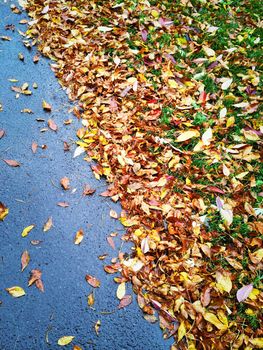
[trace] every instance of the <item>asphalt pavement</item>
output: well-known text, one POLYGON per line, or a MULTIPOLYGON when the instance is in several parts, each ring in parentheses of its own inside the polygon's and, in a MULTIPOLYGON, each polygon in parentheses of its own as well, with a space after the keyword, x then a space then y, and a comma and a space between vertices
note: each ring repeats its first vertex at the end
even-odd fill
MULTIPOLYGON (((37 49, 27 49, 22 42, 23 37, 17 31, 26 31, 26 26, 18 22, 27 18, 26 14, 16 15, 10 9, 10 5, 16 1, 0 1, 0 37, 10 36, 11 40, 0 39, 0 101, 3 109, 0 113, 0 129, 5 130, 5 135, 0 141, 0 199, 9 209, 9 214, 0 225, 1 242, 0 249, 0 350, 54 350, 62 348, 56 344, 60 337, 68 335, 76 336, 74 340, 66 349, 72 349, 74 344, 81 346, 84 350, 157 350, 168 349, 172 340, 164 341, 158 324, 150 324, 145 320, 133 294, 133 303, 124 309, 116 310, 119 302, 116 296, 117 285, 113 280, 113 275, 107 275, 102 268, 116 256, 121 245, 120 237, 125 232, 118 221, 111 218, 109 214, 110 209, 121 211, 120 205, 98 195, 108 187, 104 180, 99 181, 94 178, 89 163, 83 160, 83 155, 73 158, 77 129, 81 127, 81 122, 68 112, 72 105, 49 67, 50 61, 42 57, 37 64, 32 61, 37 49), (31 269, 40 269, 45 290, 43 294, 34 285, 28 288, 27 283, 31 269), (101 287, 94 290, 95 302, 92 309, 88 306, 87 297, 93 289, 85 280, 86 273, 97 277, 101 282, 101 287), (19 298, 11 297, 5 289, 17 285, 25 289, 26 295, 19 298), (16 96, 17 92, 11 90, 12 86, 20 87, 26 82, 33 94, 16 96), (31 259, 27 268, 21 273, 21 253, 26 250, 29 252, 31 259), (74 245, 74 236, 81 227, 84 232, 84 239, 80 245, 74 245), (96 189, 94 195, 82 197, 82 193, 85 183, 96 189), (114 238, 116 249, 112 249, 105 238, 113 231, 119 235, 114 238), (64 191, 60 185, 60 179, 65 176, 70 179, 70 190, 64 191), (51 216, 54 225, 48 232, 43 232, 43 225, 51 216), (12 159, 22 164, 20 167, 10 167, 2 159, 12 159), (24 239, 21 235, 22 230, 32 224, 36 226, 24 239), (58 127, 58 132, 51 131, 47 124, 48 119, 54 120, 58 127), (42 103, 43 99, 52 105, 52 112, 43 112, 42 103), (94 325, 99 319, 101 324, 98 336, 94 329, 94 325), (69 202, 69 207, 65 208, 57 206, 57 202, 69 202), (70 151, 65 152, 63 148, 64 140, 70 145, 70 151), (32 153, 32 141, 38 144, 36 153, 32 153), (103 262, 97 257, 104 254, 109 254, 103 262), (73 119, 72 124, 64 125, 64 120, 73 119), (25 109, 31 109, 33 114, 21 113, 25 109), (19 53, 24 56, 24 61, 18 58, 19 53), (33 89, 33 83, 37 83, 38 89, 33 89), (31 243, 38 240, 42 241, 37 245, 31 243), (9 24, 9 30, 4 29, 9 24)), ((132 293, 130 285, 127 290, 132 293)))

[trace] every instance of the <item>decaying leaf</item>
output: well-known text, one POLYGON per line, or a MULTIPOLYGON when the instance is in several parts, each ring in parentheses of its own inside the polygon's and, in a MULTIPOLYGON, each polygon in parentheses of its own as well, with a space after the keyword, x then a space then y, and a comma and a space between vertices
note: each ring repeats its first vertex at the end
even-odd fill
POLYGON ((26 237, 31 231, 35 226, 36 225, 30 225, 26 227, 25 227, 22 232, 21 235, 22 237, 26 237))
POLYGON ((43 231, 46 232, 51 229, 52 225, 53 227, 53 222, 52 217, 49 217, 47 221, 46 222, 43 227, 43 231))
POLYGON ((93 306, 95 301, 94 294, 92 291, 88 296, 87 300, 88 302, 88 304, 90 307, 93 306))
POLYGON ((83 194, 84 196, 93 194, 96 190, 90 187, 90 185, 86 184, 83 189, 83 194))
POLYGON ((120 300, 120 304, 118 305, 118 309, 120 309, 125 307, 131 304, 132 300, 132 296, 130 295, 126 295, 120 300))
POLYGON ((58 345, 63 346, 65 346, 71 343, 75 337, 76 336, 64 336, 60 338, 59 337, 58 342, 57 340, 58 345))
POLYGON ((22 253, 21 260, 21 269, 23 273, 24 270, 28 265, 30 261, 30 256, 27 250, 26 250, 22 253))
POLYGON ((100 328, 101 324, 101 321, 99 320, 95 323, 94 328, 97 335, 98 337, 100 328))
POLYGON ((6 290, 9 294, 15 298, 18 298, 24 296, 26 294, 23 288, 22 288, 18 286, 13 286, 15 287, 6 288, 6 290))
POLYGON ((96 288, 100 287, 100 282, 97 278, 87 274, 85 277, 86 281, 93 287, 96 288))
POLYGON ((74 243, 75 245, 79 245, 82 241, 84 237, 84 233, 82 229, 81 229, 79 230, 78 230, 76 234, 74 239, 74 243))

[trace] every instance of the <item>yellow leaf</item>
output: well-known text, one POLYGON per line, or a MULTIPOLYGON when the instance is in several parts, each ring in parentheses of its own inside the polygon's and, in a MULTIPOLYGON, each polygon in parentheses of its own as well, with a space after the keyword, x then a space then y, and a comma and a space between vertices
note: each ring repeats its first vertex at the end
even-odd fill
POLYGON ((12 296, 16 298, 23 296, 26 294, 23 288, 22 288, 18 286, 12 286, 14 287, 6 288, 6 291, 12 296))
POLYGON ((189 130, 185 132, 184 132, 179 135, 175 141, 177 142, 181 142, 185 141, 194 137, 196 137, 200 136, 200 134, 198 130, 189 130))
POLYGON ((36 225, 30 225, 23 229, 21 236, 22 234, 22 237, 26 237, 29 233, 35 226, 36 225))
POLYGON ((95 301, 94 294, 93 292, 89 294, 87 299, 88 303, 89 306, 93 306, 95 301))
POLYGON ((152 10, 151 13, 153 17, 157 18, 159 16, 159 12, 155 10, 152 10))
POLYGON ((232 116, 228 118, 227 121, 226 126, 227 128, 233 126, 235 122, 235 120, 234 116, 232 116))
POLYGON ((206 312, 204 315, 204 319, 212 324, 220 330, 228 329, 227 328, 227 326, 220 322, 216 315, 212 314, 214 313, 206 312))
POLYGON ((208 47, 204 46, 203 45, 203 49, 207 56, 212 57, 216 55, 214 54, 216 54, 214 50, 208 47))
POLYGON ((186 329, 184 321, 183 320, 180 324, 179 328, 178 329, 178 342, 184 337, 186 333, 186 329))
POLYGON ((77 245, 81 243, 84 237, 84 233, 82 229, 81 228, 78 232, 77 230, 76 236, 75 234, 74 244, 77 245))
POLYGON ((216 281, 217 281, 216 285, 218 289, 222 292, 226 291, 227 292, 229 293, 231 291, 232 287, 232 282, 230 278, 230 274, 226 272, 220 273, 222 272, 217 271, 216 274, 216 281))
POLYGON ((260 291, 258 289, 254 288, 253 289, 249 295, 249 299, 254 300, 256 300, 258 296, 260 293, 260 291))
POLYGON ((116 296, 117 294, 117 298, 121 300, 125 295, 126 291, 126 287, 125 282, 121 282, 123 283, 120 283, 119 287, 118 285, 116 296))
POLYGON ((59 338, 57 343, 59 344, 57 345, 63 346, 67 345, 71 343, 75 337, 73 336, 64 336, 60 338, 59 338))
POLYGON ((252 343, 256 348, 261 348, 262 350, 263 346, 263 337, 259 338, 256 338, 249 340, 251 344, 252 343))

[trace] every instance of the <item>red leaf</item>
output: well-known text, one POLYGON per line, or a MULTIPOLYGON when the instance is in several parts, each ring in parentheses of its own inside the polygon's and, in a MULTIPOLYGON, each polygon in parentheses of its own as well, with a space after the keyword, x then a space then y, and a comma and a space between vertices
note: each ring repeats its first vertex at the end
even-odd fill
POLYGON ((64 190, 69 190, 70 186, 69 188, 69 179, 67 177, 63 177, 60 181, 60 183, 64 190))
POLYGON ((26 267, 27 267, 30 260, 30 258, 29 254, 27 250, 26 250, 22 253, 21 260, 21 269, 23 272, 26 267))
POLYGON ((35 154, 37 150, 38 146, 39 145, 35 142, 33 142, 31 148, 33 153, 35 154))
POLYGON ((69 207, 69 203, 67 202, 58 202, 57 205, 64 208, 69 207))
POLYGON ((91 188, 90 185, 86 184, 84 187, 83 191, 83 195, 89 195, 93 194, 96 190, 91 188))
POLYGON ((207 186, 206 188, 208 191, 222 194, 225 194, 225 192, 219 188, 214 186, 207 186))
POLYGON ((42 273, 39 269, 33 269, 30 274, 30 277, 28 282, 28 286, 30 286, 36 282, 37 280, 41 279, 42 273))
POLYGON ((13 167, 20 167, 20 163, 15 160, 8 159, 4 159, 4 162, 10 166, 13 167))
POLYGON ((113 249, 115 249, 115 244, 113 238, 109 236, 108 238, 107 236, 107 241, 112 248, 113 249))

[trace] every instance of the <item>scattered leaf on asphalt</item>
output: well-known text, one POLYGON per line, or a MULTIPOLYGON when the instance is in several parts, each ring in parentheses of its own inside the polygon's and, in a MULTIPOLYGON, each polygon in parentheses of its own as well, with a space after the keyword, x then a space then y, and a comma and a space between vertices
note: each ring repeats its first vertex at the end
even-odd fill
POLYGON ((69 183, 69 178, 65 177, 63 177, 60 181, 60 183, 64 190, 68 190, 70 189, 69 185, 70 181, 69 183))
POLYGON ((99 319, 94 326, 95 331, 97 336, 99 335, 100 325, 101 327, 101 322, 99 319))
POLYGON ((3 221, 8 214, 9 213, 9 209, 1 202, 0 203, 0 220, 3 221))
POLYGON ((83 194, 84 196, 93 194, 96 190, 92 188, 91 187, 90 185, 86 184, 83 189, 83 194))
POLYGON ((107 239, 108 244, 110 245, 112 249, 115 249, 115 244, 113 238, 110 236, 108 236, 107 239))
POLYGON ((49 217, 47 221, 46 222, 43 227, 43 231, 46 232, 51 229, 52 225, 53 227, 53 222, 52 217, 49 217))
POLYGON ((23 288, 22 288, 18 286, 13 286, 15 287, 6 288, 6 290, 9 294, 15 298, 18 298, 24 296, 26 294, 23 288))
POLYGON ((95 300, 93 291, 88 295, 87 302, 88 300, 88 304, 90 307, 94 305, 95 300))
POLYGON ((100 282, 97 278, 87 274, 85 277, 86 281, 93 287, 96 288, 100 287, 100 282))
POLYGON ((118 215, 116 211, 112 209, 110 211, 110 216, 113 218, 117 219, 118 217, 118 215))
POLYGON ((24 270, 28 265, 30 261, 30 256, 27 250, 26 250, 22 253, 21 260, 21 269, 23 273, 24 270))
POLYGON ((123 283, 120 283, 117 289, 116 296, 117 294, 117 298, 121 300, 122 299, 123 299, 126 293, 126 286, 125 282, 121 282, 123 283))
POLYGON ((31 148, 33 153, 35 154, 37 150, 38 146, 39 145, 35 142, 32 142, 31 148))
POLYGON ((118 305, 118 309, 120 309, 125 307, 131 304, 132 300, 132 296, 130 295, 126 295, 120 300, 120 304, 118 305))
POLYGON ((48 121, 48 125, 50 129, 56 132, 58 129, 58 128, 55 122, 53 121, 55 120, 49 119, 48 121))
POLYGON ((69 207, 69 203, 67 202, 58 202, 57 205, 64 208, 69 207))
POLYGON ((79 230, 78 230, 76 234, 74 239, 74 243, 75 245, 79 245, 82 241, 84 237, 84 233, 82 229, 81 229, 79 230))
POLYGON ((13 167, 20 167, 21 164, 15 160, 8 159, 4 159, 4 162, 10 166, 13 167))
POLYGON ((64 346, 65 346, 71 343, 75 337, 76 336, 64 336, 60 338, 59 338, 57 343, 59 344, 57 345, 64 346))
POLYGON ((26 237, 35 226, 36 225, 30 225, 26 227, 25 227, 22 232, 21 235, 22 237, 26 237))
POLYGON ((42 106, 45 111, 50 112, 51 112, 52 108, 52 106, 44 100, 42 102, 42 106))
POLYGON ((4 129, 0 129, 0 139, 2 139, 5 135, 5 130, 4 129))

